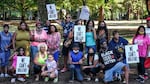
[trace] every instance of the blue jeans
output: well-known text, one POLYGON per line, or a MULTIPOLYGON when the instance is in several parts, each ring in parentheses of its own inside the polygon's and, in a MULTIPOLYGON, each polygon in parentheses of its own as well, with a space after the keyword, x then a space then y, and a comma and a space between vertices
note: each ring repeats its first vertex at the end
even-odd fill
POLYGON ((112 68, 105 71, 104 80, 104 82, 108 82, 113 81, 113 74, 122 70, 123 67, 127 65, 121 62, 118 62, 117 64, 112 67, 112 68))
POLYGON ((9 61, 9 58, 11 54, 10 50, 6 51, 4 51, 0 52, 0 66, 4 67, 8 65, 9 61))
POLYGON ((95 49, 94 50, 95 53, 96 51, 96 45, 92 45, 94 46, 86 46, 86 53, 88 53, 88 50, 91 48, 95 49))
POLYGON ((76 79, 74 78, 77 77, 77 80, 82 81, 83 81, 83 76, 81 72, 81 69, 80 68, 76 68, 75 65, 72 64, 69 66, 71 74, 70 79, 72 80, 76 79))
POLYGON ((38 50, 37 46, 32 46, 30 47, 31 49, 31 54, 32 60, 34 60, 36 53, 37 55, 38 50))
POLYGON ((58 62, 59 54, 60 56, 60 51, 56 51, 53 55, 54 56, 54 60, 57 62, 58 62))

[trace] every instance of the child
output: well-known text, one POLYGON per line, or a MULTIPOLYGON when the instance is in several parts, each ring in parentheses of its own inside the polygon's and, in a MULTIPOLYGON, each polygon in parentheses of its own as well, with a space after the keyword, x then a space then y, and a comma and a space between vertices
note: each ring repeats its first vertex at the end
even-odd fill
POLYGON ((82 82, 83 81, 83 77, 81 71, 81 66, 82 62, 83 54, 80 50, 79 52, 79 45, 76 43, 74 43, 72 49, 74 50, 70 51, 69 56, 69 63, 70 65, 69 66, 71 74, 70 81, 68 82, 73 82, 75 78, 76 75, 78 81, 82 82))
POLYGON ((12 60, 12 65, 9 69, 11 77, 12 75, 11 82, 12 83, 14 83, 16 80, 17 77, 17 81, 18 80, 22 82, 26 81, 25 80, 25 77, 24 79, 25 75, 21 75, 17 74, 17 76, 15 72, 16 72, 17 61, 17 57, 20 56, 25 56, 25 49, 21 47, 17 49, 17 53, 16 51, 9 59, 12 60))
POLYGON ((48 78, 52 78, 53 79, 54 77, 53 83, 54 81, 54 83, 58 82, 58 74, 57 65, 56 61, 55 61, 53 56, 51 55, 49 55, 47 61, 46 59, 46 64, 42 67, 42 71, 41 76, 47 76, 45 78, 45 82, 46 82, 50 79, 48 78))

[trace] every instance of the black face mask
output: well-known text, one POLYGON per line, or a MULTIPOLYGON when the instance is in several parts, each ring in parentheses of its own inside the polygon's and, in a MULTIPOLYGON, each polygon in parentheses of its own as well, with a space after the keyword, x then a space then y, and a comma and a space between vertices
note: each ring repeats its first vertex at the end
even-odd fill
POLYGON ((89 56, 94 56, 94 53, 88 53, 89 56))

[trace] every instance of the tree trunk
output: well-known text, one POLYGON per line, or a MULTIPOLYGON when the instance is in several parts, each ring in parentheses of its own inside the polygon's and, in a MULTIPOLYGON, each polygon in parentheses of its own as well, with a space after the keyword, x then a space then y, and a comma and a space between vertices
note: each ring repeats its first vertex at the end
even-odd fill
POLYGON ((45 22, 47 19, 46 4, 46 0, 37 0, 38 6, 38 8, 39 16, 38 16, 41 22, 45 22))
POLYGON ((104 21, 104 14, 103 11, 104 13, 103 9, 102 5, 99 9, 99 22, 102 21, 104 21))
POLYGON ((146 0, 146 6, 149 17, 150 15, 150 0, 146 0))

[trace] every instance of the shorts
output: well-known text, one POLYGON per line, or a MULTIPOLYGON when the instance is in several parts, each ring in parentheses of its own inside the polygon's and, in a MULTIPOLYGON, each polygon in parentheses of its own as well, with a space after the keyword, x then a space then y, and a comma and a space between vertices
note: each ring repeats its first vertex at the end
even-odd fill
POLYGON ((113 81, 113 77, 114 73, 121 71, 124 66, 125 66, 127 65, 121 62, 118 62, 117 64, 110 69, 106 70, 105 73, 104 78, 104 82, 108 82, 113 81))
POLYGON ((0 66, 4 67, 8 65, 9 61, 9 56, 10 58, 11 52, 9 51, 2 51, 4 52, 0 52, 0 66))

